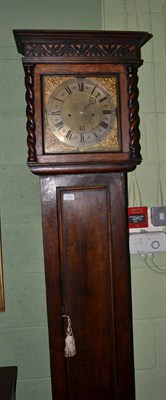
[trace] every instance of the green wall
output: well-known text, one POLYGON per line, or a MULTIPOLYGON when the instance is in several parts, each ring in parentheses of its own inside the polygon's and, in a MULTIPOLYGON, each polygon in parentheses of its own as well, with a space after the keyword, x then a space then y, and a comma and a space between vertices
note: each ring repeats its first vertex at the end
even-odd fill
MULTIPOLYGON (((39 188, 39 177, 33 176, 25 164, 27 156, 25 122, 25 99, 24 76, 20 56, 17 52, 11 29, 101 29, 124 30, 145 30, 153 33, 154 37, 143 49, 144 64, 140 70, 140 106, 143 164, 137 168, 135 173, 130 174, 130 182, 137 180, 140 189, 143 204, 150 206, 157 205, 157 184, 160 172, 164 201, 166 205, 166 189, 165 185, 166 167, 165 157, 166 151, 166 140, 165 129, 166 123, 165 66, 166 62, 164 34, 166 3, 162 0, 48 0, 0 0, 0 133, 1 137, 0 150, 0 191, 4 273, 5 299, 6 312, 0 314, 0 366, 17 365, 19 370, 17 388, 17 400, 51 400, 49 360, 43 259, 39 188)), ((166 390, 166 275, 152 273, 140 257, 132 256, 133 308, 137 400, 165 400, 166 390)), ((160 255, 154 259, 160 265, 166 266, 165 257, 160 255)))
POLYGON ((27 155, 25 121, 25 100, 24 75, 20 56, 17 52, 13 36, 12 29, 36 28, 47 29, 102 29, 100 0, 81 1, 73 0, 49 0, 45 1, 35 0, 0 0, 0 13, 1 17, 0 26, 1 31, 0 36, 0 128, 1 137, 0 156, 1 219, 3 242, 3 254, 5 297, 6 312, 0 315, 0 366, 18 365, 17 400, 51 400, 51 394, 46 310, 41 223, 39 189, 39 180, 29 170, 26 165, 27 155))

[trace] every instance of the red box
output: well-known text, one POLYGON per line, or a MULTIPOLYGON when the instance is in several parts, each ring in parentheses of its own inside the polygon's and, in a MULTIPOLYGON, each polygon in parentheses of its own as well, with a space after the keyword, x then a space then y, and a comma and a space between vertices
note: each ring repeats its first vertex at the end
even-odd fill
POLYGON ((146 207, 129 207, 128 210, 128 227, 131 228, 141 228, 148 227, 148 208, 146 207))

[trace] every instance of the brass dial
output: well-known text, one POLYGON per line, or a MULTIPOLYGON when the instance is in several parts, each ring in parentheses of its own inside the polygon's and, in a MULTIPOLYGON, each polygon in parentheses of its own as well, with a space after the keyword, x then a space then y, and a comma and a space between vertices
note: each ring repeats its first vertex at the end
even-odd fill
POLYGON ((99 143, 109 134, 113 127, 115 119, 116 111, 113 100, 108 90, 95 79, 87 78, 73 77, 66 80, 55 88, 54 88, 49 97, 46 108, 46 114, 49 127, 55 136, 62 142, 77 149, 81 149, 83 150, 99 143))

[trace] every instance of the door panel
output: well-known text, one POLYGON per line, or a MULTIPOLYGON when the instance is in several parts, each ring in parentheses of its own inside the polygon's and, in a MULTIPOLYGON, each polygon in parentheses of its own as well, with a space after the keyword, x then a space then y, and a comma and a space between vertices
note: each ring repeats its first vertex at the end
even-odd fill
MULTIPOLYGON (((72 323, 73 333, 75 338, 77 354, 71 358, 66 358, 67 377, 69 400, 89 400, 114 399, 114 376, 113 363, 114 359, 112 338, 114 337, 113 332, 112 309, 111 303, 113 295, 111 277, 111 253, 109 245, 110 226, 109 213, 109 208, 107 202, 107 188, 86 188, 80 189, 76 188, 70 189, 59 190, 59 223, 61 276, 62 292, 63 313, 70 316, 72 323)), ((64 338, 67 326, 67 320, 64 318, 64 338)))

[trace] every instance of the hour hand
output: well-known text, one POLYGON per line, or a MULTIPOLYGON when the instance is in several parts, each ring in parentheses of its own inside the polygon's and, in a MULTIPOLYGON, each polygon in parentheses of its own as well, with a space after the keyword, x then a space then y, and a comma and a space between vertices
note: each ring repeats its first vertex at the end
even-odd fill
POLYGON ((96 103, 96 99, 92 97, 89 99, 89 103, 88 104, 84 106, 83 111, 85 111, 90 107, 88 106, 92 105, 96 103))

